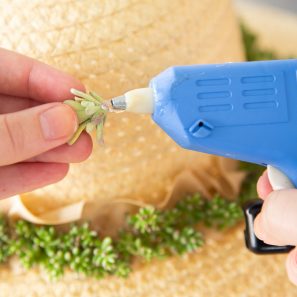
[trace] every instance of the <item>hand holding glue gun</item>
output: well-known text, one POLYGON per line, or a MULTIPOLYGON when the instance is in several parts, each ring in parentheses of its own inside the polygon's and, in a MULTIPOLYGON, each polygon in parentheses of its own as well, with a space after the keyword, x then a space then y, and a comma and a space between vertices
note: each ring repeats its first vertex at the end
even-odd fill
MULTIPOLYGON (((292 250, 292 246, 282 245, 297 245, 297 191, 293 189, 297 187, 297 60, 284 60, 282 61, 256 62, 172 67, 155 77, 148 88, 133 90, 110 101, 110 110, 123 110, 140 113, 151 113, 154 121, 181 146, 187 149, 223 156, 268 166, 268 171, 259 179, 258 186, 259 197, 264 198, 263 209, 255 221, 255 234, 265 242, 276 246, 266 246, 255 241, 253 222, 255 211, 249 224, 250 232, 248 237, 250 246, 257 252, 275 252, 292 250)), ((82 85, 70 77, 34 60, 0 49, 1 68, 0 73, 0 99, 4 100, 0 112, 0 136, 1 140, 0 155, 0 197, 4 198, 18 193, 31 190, 59 180, 67 173, 68 163, 85 160, 91 151, 91 140, 85 133, 73 147, 64 146, 77 128, 77 120, 70 108, 60 103, 53 102, 67 99, 71 87, 83 89, 82 85)), ((288 256, 287 267, 289 278, 297 285, 297 252, 295 248, 288 256)))
MULTIPOLYGON (((264 253, 287 252, 297 245, 297 191, 293 189, 297 187, 297 60, 270 61, 184 66, 173 67, 166 70, 151 80, 148 88, 132 90, 121 96, 114 98, 110 101, 110 109, 115 110, 123 110, 139 113, 151 113, 154 121, 175 141, 183 147, 187 149, 218 155, 263 165, 269 168, 259 180, 258 187, 259 196, 264 199, 263 209, 255 222, 255 232, 262 242, 254 235, 253 220, 261 209, 262 203, 250 204, 246 211, 247 227, 246 236, 247 246, 256 253, 264 253), (257 212, 253 211, 257 205, 257 212)), ((295 249, 288 255, 287 268, 290 279, 297 285, 297 250, 295 249)))

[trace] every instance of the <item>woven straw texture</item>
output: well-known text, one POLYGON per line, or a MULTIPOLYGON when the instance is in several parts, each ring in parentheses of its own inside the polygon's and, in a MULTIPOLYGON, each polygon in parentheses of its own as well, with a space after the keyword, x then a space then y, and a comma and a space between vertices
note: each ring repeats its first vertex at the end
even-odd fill
MULTIPOLYGON (((229 1, 163 0, 137 0, 39 1, 19 1, 1 0, 0 5, 1 14, 0 27, 0 44, 4 47, 32 56, 73 74, 84 82, 87 88, 96 92, 107 98, 118 95, 129 89, 146 86, 152 77, 171 65, 217 62, 243 59, 237 24, 229 1)), ((109 116, 105 131, 105 147, 96 146, 90 159, 82 164, 72 166, 69 176, 60 183, 34 192, 36 212, 40 196, 48 207, 67 204, 82 199, 93 200, 136 199, 156 204, 172 189, 174 177, 185 169, 201 172, 205 165, 209 169, 211 160, 200 154, 182 150, 153 123, 149 117, 117 114, 109 116)), ((228 195, 234 195, 231 190, 228 195)))
MULTIPOLYGON (((235 61, 243 59, 237 23, 229 0, 87 0, 83 1, 55 0, 0 0, 0 46, 34 57, 73 74, 84 82, 88 89, 96 91, 107 98, 137 87, 146 86, 150 78, 170 65, 235 61)), ((286 280, 283 264, 284 256, 260 257, 249 254, 243 246, 242 226, 223 235, 209 234, 206 247, 195 253, 184 257, 173 257, 169 259, 144 265, 136 264, 134 271, 127 280, 111 277, 100 281, 83 278, 68 272, 60 282, 51 283, 42 271, 36 270, 25 271, 12 260, 7 267, 0 267, 0 296, 85 296, 130 296, 231 296, 294 296, 295 290, 286 280)), ((88 162, 73 166, 68 177, 58 184, 33 193, 32 198, 36 205, 42 200, 42 208, 62 205, 82 199, 93 201, 105 199, 112 200, 123 198, 135 199, 158 204, 173 186, 174 178, 185 170, 191 171, 203 183, 210 180, 210 191, 219 191, 229 195, 236 194, 236 188, 223 187, 213 179, 218 175, 220 159, 181 150, 147 117, 138 117, 130 115, 115 115, 109 117, 105 131, 106 147, 97 147, 88 162)))

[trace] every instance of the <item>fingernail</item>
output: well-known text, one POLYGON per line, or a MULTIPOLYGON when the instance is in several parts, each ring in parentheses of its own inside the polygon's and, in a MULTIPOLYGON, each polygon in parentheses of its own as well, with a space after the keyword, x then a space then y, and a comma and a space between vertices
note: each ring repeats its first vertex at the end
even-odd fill
POLYGON ((77 128, 77 120, 74 113, 71 108, 66 105, 62 104, 58 104, 46 110, 40 114, 40 122, 43 135, 46 140, 54 140, 62 138, 71 137, 77 128))

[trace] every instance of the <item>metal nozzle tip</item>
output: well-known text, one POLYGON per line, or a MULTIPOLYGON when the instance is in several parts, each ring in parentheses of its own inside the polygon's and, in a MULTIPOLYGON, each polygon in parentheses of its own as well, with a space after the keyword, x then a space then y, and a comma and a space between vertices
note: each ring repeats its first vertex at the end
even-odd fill
POLYGON ((127 105, 125 96, 123 95, 121 96, 115 97, 111 99, 111 104, 113 109, 118 110, 125 110, 127 109, 127 105))

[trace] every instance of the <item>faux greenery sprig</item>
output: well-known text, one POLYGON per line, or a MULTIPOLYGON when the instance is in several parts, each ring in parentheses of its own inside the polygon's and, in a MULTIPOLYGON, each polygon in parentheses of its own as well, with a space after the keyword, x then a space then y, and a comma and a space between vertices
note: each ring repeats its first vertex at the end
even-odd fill
POLYGON ((10 246, 11 242, 10 236, 10 232, 7 220, 5 220, 5 218, 0 216, 0 263, 5 262, 10 255, 11 254, 11 250, 10 246))
POLYGON ((79 122, 79 126, 77 130, 73 136, 68 143, 71 145, 77 140, 81 133, 85 130, 89 133, 96 129, 96 136, 98 143, 103 143, 103 128, 105 123, 107 111, 104 107, 104 100, 100 96, 93 92, 85 93, 74 89, 70 89, 71 93, 75 95, 74 100, 67 100, 63 102, 68 105, 76 112, 79 122))
POLYGON ((13 255, 18 256, 24 267, 29 268, 38 264, 45 268, 52 278, 57 278, 63 275, 65 269, 69 268, 76 272, 99 278, 109 275, 127 276, 131 269, 131 262, 135 256, 146 261, 156 258, 161 258, 175 254, 182 254, 193 251, 203 245, 203 236, 196 228, 196 224, 200 223, 219 228, 224 228, 232 226, 242 217, 241 209, 236 202, 231 202, 218 197, 212 200, 202 199, 200 195, 196 194, 178 202, 174 208, 162 211, 149 207, 141 208, 136 214, 127 216, 127 227, 120 231, 116 240, 109 237, 101 238, 96 232, 91 230, 87 223, 80 226, 74 224, 68 232, 58 232, 53 226, 39 226, 20 220, 8 228, 8 221, 2 217, 0 221, 0 261, 5 262, 13 255))

